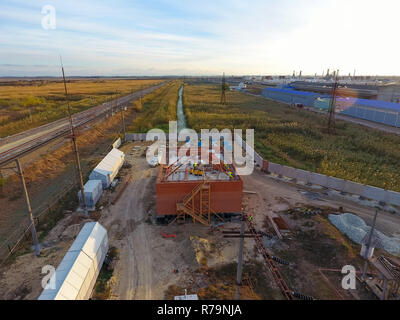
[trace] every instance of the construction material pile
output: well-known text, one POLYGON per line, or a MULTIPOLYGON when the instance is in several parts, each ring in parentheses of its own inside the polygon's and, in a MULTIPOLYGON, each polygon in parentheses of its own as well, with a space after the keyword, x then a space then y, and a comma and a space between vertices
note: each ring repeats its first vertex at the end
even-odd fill
MULTIPOLYGON (((343 213, 345 214, 338 215, 330 214, 328 217, 331 223, 344 234, 345 234, 352 240, 358 244, 361 244, 365 236, 371 229, 371 227, 367 225, 363 219, 353 214, 349 213, 343 213)), ((374 234, 379 240, 377 247, 382 249, 396 256, 400 256, 400 239, 393 237, 389 237, 385 235, 377 230, 375 230, 374 234)))

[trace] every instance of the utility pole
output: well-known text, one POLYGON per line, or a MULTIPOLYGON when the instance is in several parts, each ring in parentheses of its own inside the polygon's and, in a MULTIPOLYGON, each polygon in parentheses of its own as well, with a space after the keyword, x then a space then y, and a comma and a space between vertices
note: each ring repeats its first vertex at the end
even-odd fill
POLYGON ((225 77, 225 73, 223 73, 221 89, 221 97, 220 104, 226 104, 226 97, 225 90, 226 92, 225 77))
POLYGON ((124 114, 124 106, 122 106, 121 109, 121 117, 122 121, 123 137, 123 141, 125 141, 126 131, 125 125, 124 114))
POLYGON ((330 102, 329 110, 328 129, 328 133, 333 134, 331 133, 335 133, 335 116, 336 102, 336 98, 338 86, 338 77, 339 71, 338 69, 335 73, 335 81, 332 88, 332 92, 330 102))
POLYGON ((67 104, 68 110, 69 120, 71 135, 71 140, 72 140, 75 157, 78 171, 81 193, 82 200, 84 213, 87 215, 87 209, 85 196, 83 180, 82 173, 77 145, 75 132, 74 129, 72 117, 69 100, 68 98, 68 94, 65 77, 64 69, 61 61, 62 72, 64 85, 65 93, 67 104))
POLYGON ((240 287, 241 286, 242 278, 242 269, 243 255, 244 235, 245 223, 243 215, 242 218, 240 233, 239 248, 238 265, 237 270, 236 289, 235 298, 236 300, 240 300, 239 286, 240 287))
POLYGON ((34 244, 35 248, 35 255, 38 256, 40 255, 40 246, 37 235, 35 226, 34 219, 30 203, 29 196, 27 191, 26 184, 24 178, 22 169, 20 164, 19 159, 15 159, 16 163, 19 174, 22 187, 26 204, 27 207, 30 224, 31 231, 34 244))
MULTIPOLYGON (((366 254, 367 256, 370 249, 371 244, 376 223, 378 212, 378 210, 376 209, 371 230, 369 236, 366 250, 366 254)), ((365 263, 364 268, 362 276, 362 281, 365 282, 366 280, 366 276, 368 263, 368 259, 366 258, 364 259, 366 260, 365 263)))
POLYGON ((115 101, 115 110, 117 110, 116 112, 118 112, 118 92, 117 90, 115 93, 116 98, 115 101))

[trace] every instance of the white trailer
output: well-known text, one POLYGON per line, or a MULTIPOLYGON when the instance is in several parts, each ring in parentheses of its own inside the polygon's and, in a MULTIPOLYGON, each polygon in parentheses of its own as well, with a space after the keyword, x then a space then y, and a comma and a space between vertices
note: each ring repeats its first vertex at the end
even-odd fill
POLYGON ((106 229, 97 222, 88 222, 83 227, 77 237, 43 291, 37 300, 86 300, 90 298, 99 273, 109 248, 108 238, 106 229))
MULTIPOLYGON (((88 210, 94 210, 96 204, 103 192, 102 181, 100 180, 88 180, 84 186, 85 201, 88 210)), ((79 190, 78 195, 80 205, 83 205, 82 196, 81 190, 80 192, 79 190)))
POLYGON ((91 173, 89 177, 90 180, 101 180, 104 189, 108 188, 115 177, 118 173, 124 162, 125 158, 125 154, 121 151, 117 149, 113 148, 107 155, 96 167, 91 173))

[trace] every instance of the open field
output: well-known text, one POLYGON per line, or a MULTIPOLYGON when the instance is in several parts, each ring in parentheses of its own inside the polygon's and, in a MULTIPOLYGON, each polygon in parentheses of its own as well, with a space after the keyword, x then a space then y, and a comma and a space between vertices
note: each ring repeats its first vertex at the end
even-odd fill
MULTIPOLYGON (((0 83, 0 137, 4 137, 30 129, 65 117, 67 113, 63 82, 59 80, 34 80, 30 81, 8 81, 0 83)), ((120 96, 155 85, 162 82, 162 80, 116 80, 94 79, 92 80, 69 80, 67 84, 72 112, 75 113, 85 110, 120 96)))
POLYGON ((184 97, 184 109, 189 127, 198 130, 202 128, 215 128, 219 129, 228 128, 244 129, 249 128, 255 129, 255 148, 264 158, 274 162, 337 177, 396 191, 400 191, 400 137, 392 134, 381 132, 352 123, 337 120, 337 131, 335 135, 330 135, 325 132, 327 116, 293 108, 284 104, 237 92, 227 92, 227 104, 223 106, 219 104, 220 98, 220 85, 196 84, 185 84, 184 97))
POLYGON ((176 106, 178 98, 179 89, 182 85, 182 81, 173 81, 159 89, 145 96, 140 103, 140 101, 134 101, 134 109, 142 114, 128 127, 128 131, 138 133, 147 131, 154 128, 158 128, 168 132, 168 127, 169 121, 177 121, 177 110, 176 106))

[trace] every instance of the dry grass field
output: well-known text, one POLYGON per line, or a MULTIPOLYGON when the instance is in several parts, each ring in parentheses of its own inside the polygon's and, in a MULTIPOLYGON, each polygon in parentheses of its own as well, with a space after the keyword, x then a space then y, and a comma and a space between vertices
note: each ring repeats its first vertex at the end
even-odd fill
POLYGON ((168 132, 169 126, 169 121, 177 121, 177 103, 179 90, 182 85, 182 81, 176 80, 178 81, 173 81, 166 85, 145 96, 141 101, 135 101, 133 106, 136 111, 140 112, 140 116, 129 126, 128 130, 131 132, 146 132, 151 129, 158 128, 168 132))
MULTIPOLYGON (((33 128, 58 119, 65 117, 67 113, 63 83, 59 80, 34 80, 30 81, 24 80, 22 81, 12 81, 0 82, 0 137, 4 137, 33 128)), ((67 84, 71 103, 72 112, 76 113, 123 95, 155 85, 162 82, 162 80, 122 80, 100 79, 87 79, 83 80, 69 80, 67 84)))

